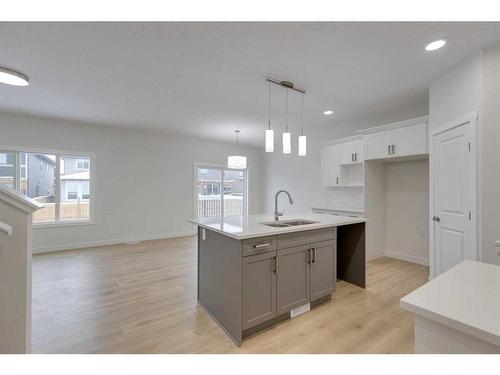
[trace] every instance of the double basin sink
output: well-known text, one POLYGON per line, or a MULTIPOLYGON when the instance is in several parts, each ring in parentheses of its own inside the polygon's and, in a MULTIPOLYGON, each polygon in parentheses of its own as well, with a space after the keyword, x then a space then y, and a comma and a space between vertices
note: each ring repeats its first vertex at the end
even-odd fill
POLYGON ((290 227, 304 225, 310 224, 314 224, 318 223, 317 221, 305 220, 287 220, 283 221, 267 222, 261 223, 261 224, 272 227, 282 228, 283 227, 290 227))

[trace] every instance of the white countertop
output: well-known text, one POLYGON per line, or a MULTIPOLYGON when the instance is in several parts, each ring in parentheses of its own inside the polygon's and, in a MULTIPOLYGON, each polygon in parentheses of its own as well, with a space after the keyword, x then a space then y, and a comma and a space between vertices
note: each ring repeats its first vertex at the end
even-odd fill
POLYGON ((440 275, 401 299, 400 304, 402 308, 415 314, 470 335, 494 345, 500 346, 500 266, 466 260, 440 275))
POLYGON ((295 226, 279 228, 267 226, 261 223, 275 221, 273 215, 228 216, 222 220, 219 218, 212 219, 188 220, 193 224, 221 233, 238 240, 257 237, 303 231, 351 224, 365 222, 366 218, 362 218, 343 216, 338 216, 323 214, 306 213, 302 214, 293 214, 282 216, 279 221, 297 220, 301 219, 315 221, 318 223, 295 226))

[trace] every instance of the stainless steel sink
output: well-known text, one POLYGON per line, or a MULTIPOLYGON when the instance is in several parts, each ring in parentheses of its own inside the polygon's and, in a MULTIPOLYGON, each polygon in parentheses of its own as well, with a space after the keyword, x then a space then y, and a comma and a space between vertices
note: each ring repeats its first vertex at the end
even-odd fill
POLYGON ((287 220, 285 221, 265 222, 261 224, 272 227, 280 227, 278 228, 284 227, 299 226, 301 225, 314 224, 319 222, 308 220, 287 220))

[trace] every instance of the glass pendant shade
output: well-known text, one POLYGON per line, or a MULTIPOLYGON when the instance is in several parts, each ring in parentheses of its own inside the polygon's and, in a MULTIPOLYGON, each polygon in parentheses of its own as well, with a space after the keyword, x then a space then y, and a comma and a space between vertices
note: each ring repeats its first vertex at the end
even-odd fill
POLYGON ((306 136, 301 135, 298 139, 298 155, 301 156, 305 156, 306 154, 306 136))
POLYGON ((286 154, 290 154, 291 152, 291 134, 290 132, 286 132, 282 134, 283 138, 283 153, 286 154))
POLYGON ((268 129, 266 130, 265 131, 265 151, 268 152, 274 152, 274 132, 272 129, 268 129))
POLYGON ((247 158, 244 156, 229 156, 228 159, 228 168, 233 169, 246 169, 247 163, 247 158))

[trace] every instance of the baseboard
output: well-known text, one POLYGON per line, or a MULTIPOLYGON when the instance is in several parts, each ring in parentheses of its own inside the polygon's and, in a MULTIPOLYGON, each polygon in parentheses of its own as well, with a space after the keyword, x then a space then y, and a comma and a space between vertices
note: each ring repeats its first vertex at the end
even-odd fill
POLYGON ((425 266, 429 266, 429 260, 425 258, 410 255, 403 253, 386 250, 382 251, 382 256, 384 256, 413 263, 415 263, 420 264, 425 266))
POLYGON ((156 240, 188 236, 195 235, 197 231, 185 231, 187 232, 182 232, 163 234, 152 235, 132 237, 117 239, 84 242, 50 246, 33 247, 33 254, 45 253, 59 251, 70 250, 93 247, 105 246, 122 244, 131 243, 135 243, 145 241, 156 240))

